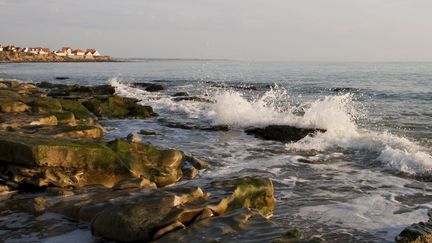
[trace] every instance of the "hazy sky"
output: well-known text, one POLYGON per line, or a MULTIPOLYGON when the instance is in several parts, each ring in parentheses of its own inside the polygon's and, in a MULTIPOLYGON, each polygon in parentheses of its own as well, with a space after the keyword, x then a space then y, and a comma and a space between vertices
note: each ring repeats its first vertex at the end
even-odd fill
POLYGON ((54 49, 65 45, 82 48, 93 47, 100 49, 102 53, 117 57, 208 58, 220 58, 254 60, 327 61, 432 61, 432 0, 69 0, 0 0, 0 43, 4 44, 12 42, 19 46, 46 46, 54 49))

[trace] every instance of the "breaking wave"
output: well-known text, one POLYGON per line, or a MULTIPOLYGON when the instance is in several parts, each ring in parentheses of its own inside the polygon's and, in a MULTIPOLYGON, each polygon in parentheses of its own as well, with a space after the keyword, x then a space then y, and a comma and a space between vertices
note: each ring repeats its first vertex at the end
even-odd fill
POLYGON ((288 104, 289 96, 286 90, 276 88, 269 91, 260 97, 249 100, 240 93, 235 91, 226 91, 213 96, 216 101, 209 114, 215 124, 225 124, 238 127, 261 126, 272 124, 281 124, 294 126, 326 129, 327 132, 307 137, 295 143, 286 143, 286 148, 291 151, 328 151, 334 149, 357 150, 368 151, 372 154, 378 154, 375 160, 382 163, 386 168, 414 175, 432 175, 432 156, 426 152, 425 148, 406 138, 395 135, 385 131, 373 131, 359 128, 355 122, 360 118, 365 118, 366 114, 353 100, 353 95, 349 93, 344 95, 328 96, 296 107, 288 104), (285 106, 281 106, 281 101, 285 101, 285 106))
POLYGON ((233 90, 220 89, 212 93, 207 91, 214 103, 210 104, 195 102, 174 102, 170 96, 156 95, 123 83, 115 78, 110 80, 110 84, 115 87, 118 95, 134 98, 151 105, 159 112, 163 111, 170 112, 179 112, 185 114, 192 118, 199 118, 210 122, 215 125, 222 124, 239 129, 252 126, 263 126, 271 124, 281 124, 302 127, 327 129, 327 132, 307 137, 297 142, 285 144, 288 151, 315 151, 320 152, 339 150, 355 150, 371 154, 376 156, 375 160, 381 162, 385 168, 414 175, 432 175, 432 158, 427 149, 414 142, 386 131, 375 131, 359 128, 357 124, 358 118, 367 118, 366 112, 353 100, 353 95, 349 93, 341 95, 327 96, 323 98, 308 102, 304 102, 299 105, 292 105, 288 91, 277 86, 262 94, 255 97, 249 97, 244 93, 233 90))

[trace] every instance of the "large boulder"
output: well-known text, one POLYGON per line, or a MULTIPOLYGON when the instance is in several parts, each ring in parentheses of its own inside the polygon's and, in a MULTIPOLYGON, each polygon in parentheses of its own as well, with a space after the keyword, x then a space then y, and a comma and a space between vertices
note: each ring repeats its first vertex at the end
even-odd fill
POLYGON ((91 228, 94 235, 103 237, 103 238, 125 242, 143 241, 147 242, 152 240, 155 233, 168 226, 190 223, 196 217, 201 214, 204 209, 202 206, 188 207, 183 207, 182 204, 189 204, 203 199, 204 193, 199 189, 189 190, 189 193, 167 192, 156 192, 141 198, 137 201, 133 200, 110 207, 95 216, 92 221, 91 228))
POLYGON ((245 132, 250 135, 253 135, 259 138, 267 140, 272 140, 284 142, 295 142, 300 140, 309 135, 312 135, 318 132, 323 132, 327 131, 323 129, 311 128, 300 128, 292 126, 286 125, 270 125, 263 128, 254 128, 246 129, 245 132))
MULTIPOLYGON (((23 182, 15 178, 27 178, 29 182, 45 180, 46 185, 50 184, 60 186, 64 185, 55 180, 59 177, 46 175, 47 170, 62 171, 66 177, 70 177, 71 185, 76 186, 81 186, 94 183, 101 184, 110 187, 122 179, 144 177, 156 183, 159 187, 171 184, 179 180, 182 176, 181 167, 183 160, 183 153, 176 150, 161 150, 150 144, 129 143, 125 140, 116 140, 108 143, 101 141, 80 141, 50 138, 43 136, 0 135, 0 160, 5 169, 2 174, 8 175, 9 179, 17 183, 23 182), (11 164, 19 166, 24 170, 9 170, 11 164), (26 168, 33 168, 38 170, 29 174, 24 173, 26 168)), ((35 186, 42 186, 38 181, 35 186)))
POLYGON ((86 100, 83 105, 94 114, 99 117, 104 118, 113 118, 117 119, 136 118, 148 118, 156 115, 153 110, 150 106, 144 106, 137 104, 138 100, 130 98, 123 97, 117 96, 109 96, 107 97, 97 97, 90 99, 86 100))
POLYGON ((396 242, 401 243, 427 243, 432 242, 432 213, 431 210, 428 214, 429 220, 426 222, 422 222, 413 224, 404 229, 395 239, 396 242))
POLYGON ((162 243, 167 242, 250 242, 271 242, 279 237, 279 236, 284 230, 265 218, 256 211, 252 209, 244 208, 240 208, 227 213, 227 214, 216 217, 207 217, 187 227, 183 227, 176 231, 165 235, 156 241, 162 243))
POLYGON ((213 198, 210 201, 209 207, 218 215, 224 214, 225 212, 240 208, 253 208, 258 210, 264 217, 271 217, 275 206, 274 189, 271 180, 267 178, 253 177, 244 177, 242 178, 213 182, 208 190, 218 190, 222 189, 224 193, 220 195, 215 194, 213 198))
MULTIPOLYGON (((144 241, 144 242, 156 240, 168 234, 167 241, 177 239, 181 241, 193 237, 193 233, 208 226, 209 231, 213 231, 214 236, 222 237, 224 233, 223 228, 229 225, 233 227, 230 231, 233 235, 242 229, 241 220, 229 223, 223 215, 242 208, 252 208, 258 210, 253 212, 247 209, 248 215, 245 220, 254 215, 264 222, 268 222, 264 217, 271 215, 274 205, 273 186, 269 179, 247 177, 231 180, 217 181, 210 184, 206 190, 211 193, 205 193, 199 188, 184 186, 178 186, 154 192, 150 195, 129 198, 124 202, 118 202, 113 206, 106 207, 92 219, 92 230, 93 234, 107 239, 125 242, 144 241), (184 232, 179 230, 184 228, 193 230, 184 232), (170 234, 175 231, 179 231, 172 238, 170 234), (217 217, 207 222, 212 217, 217 217), (219 227, 225 223, 224 227, 219 227)), ((203 234, 198 234, 196 240, 200 239, 203 234)), ((243 216, 237 216, 238 220, 243 216)), ((102 203, 98 205, 107 205, 102 203)))
POLYGON ((108 147, 112 149, 117 155, 121 161, 127 161, 129 170, 137 177, 143 177, 155 182, 158 187, 169 185, 179 180, 182 176, 182 172, 181 167, 184 160, 184 155, 181 151, 168 149, 169 150, 161 150, 149 144, 145 144, 134 142, 130 142, 120 139, 118 139, 108 143, 108 147))

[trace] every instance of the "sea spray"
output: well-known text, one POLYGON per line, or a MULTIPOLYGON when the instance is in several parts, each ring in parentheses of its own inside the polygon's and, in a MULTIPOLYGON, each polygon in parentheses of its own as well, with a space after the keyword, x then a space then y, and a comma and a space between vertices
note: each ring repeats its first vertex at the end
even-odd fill
POLYGON ((358 128, 356 122, 358 118, 367 119, 365 111, 353 101, 353 95, 349 93, 341 95, 329 96, 308 103, 304 103, 299 107, 291 106, 288 102, 288 93, 284 90, 276 89, 265 92, 262 96, 248 100, 238 91, 226 90, 218 93, 213 97, 216 102, 211 108, 209 115, 214 124, 224 124, 241 128, 252 126, 265 126, 271 124, 283 124, 296 126, 327 129, 327 133, 320 133, 314 136, 308 136, 298 142, 285 144, 289 151, 318 151, 329 153, 338 151, 339 149, 364 151, 364 153, 376 154, 375 160, 383 163, 384 167, 411 174, 419 175, 432 174, 432 156, 426 152, 424 148, 406 138, 395 135, 385 131, 374 131, 358 128), (285 104, 280 103, 285 100, 285 104))

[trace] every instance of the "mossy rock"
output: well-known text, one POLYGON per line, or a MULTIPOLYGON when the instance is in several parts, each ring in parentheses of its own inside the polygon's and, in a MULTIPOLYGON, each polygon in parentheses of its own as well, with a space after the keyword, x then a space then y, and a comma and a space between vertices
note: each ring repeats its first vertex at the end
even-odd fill
POLYGON ((29 98, 25 98, 21 99, 21 101, 31 107, 31 111, 38 114, 56 113, 62 111, 62 107, 60 103, 57 99, 55 99, 48 97, 27 97, 29 98))
POLYGON ((6 113, 22 113, 28 111, 30 107, 20 101, 6 100, 0 100, 0 111, 6 113))
POLYGON ((137 177, 144 177, 156 183, 159 188, 176 182, 182 177, 181 167, 184 160, 184 155, 181 151, 168 149, 166 150, 161 150, 150 144, 146 144, 131 142, 122 139, 118 139, 108 143, 108 145, 119 157, 123 161, 127 162, 128 166, 135 175, 137 177))
POLYGON ((85 125, 79 125, 75 126, 62 126, 54 128, 50 134, 51 135, 55 137, 64 137, 83 138, 101 138, 103 135, 104 131, 102 127, 98 125, 91 126, 85 125))
POLYGON ((74 126, 77 124, 74 113, 67 111, 63 111, 65 112, 59 112, 52 114, 57 118, 59 126, 60 125, 65 125, 74 126))
MULTIPOLYGON (((174 183, 182 177, 181 166, 183 159, 183 153, 176 150, 165 150, 159 149, 149 144, 129 143, 125 140, 117 140, 107 143, 102 141, 86 140, 74 140, 55 138, 55 133, 48 136, 29 136, 19 135, 9 136, 5 134, 0 135, 0 161, 5 161, 2 163, 13 163, 21 166, 37 168, 40 167, 55 167, 68 168, 81 171, 86 176, 81 182, 85 184, 94 183, 100 183, 110 187, 120 180, 127 178, 134 178, 143 177, 155 182, 158 187, 165 186, 174 183)), ((60 127, 63 131, 59 132, 54 128, 52 132, 66 136, 71 137, 90 136, 87 134, 81 135, 86 132, 83 126, 69 127, 60 127)))
POLYGON ((244 177, 242 178, 219 182, 212 184, 212 188, 222 188, 232 192, 231 196, 225 197, 216 204, 211 206, 212 210, 218 214, 222 214, 228 211, 240 208, 253 208, 258 210, 264 217, 271 217, 275 206, 274 189, 271 180, 267 178, 253 177, 244 177))
POLYGON ((0 98, 6 98, 17 99, 23 96, 20 95, 20 94, 14 91, 8 90, 0 90, 0 98))
POLYGON ((84 106, 79 102, 74 100, 71 100, 59 99, 59 101, 64 111, 68 111, 73 113, 79 124, 85 124, 90 125, 95 124, 95 119, 91 112, 84 106))
POLYGON ((150 106, 142 106, 137 104, 137 100, 129 98, 117 96, 111 96, 107 97, 101 97, 93 98, 83 102, 83 105, 90 111, 97 116, 103 118, 125 119, 128 118, 147 118, 156 115, 150 106))

